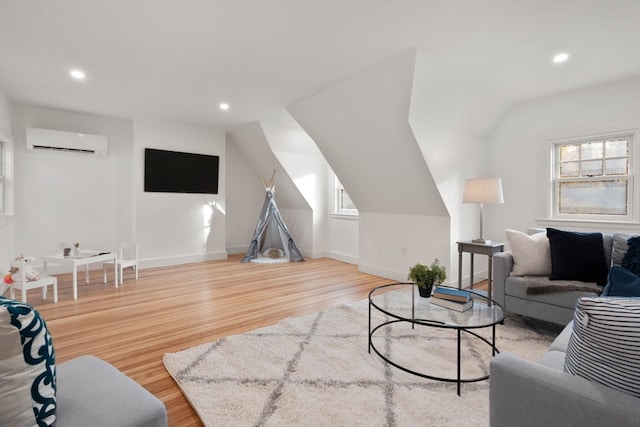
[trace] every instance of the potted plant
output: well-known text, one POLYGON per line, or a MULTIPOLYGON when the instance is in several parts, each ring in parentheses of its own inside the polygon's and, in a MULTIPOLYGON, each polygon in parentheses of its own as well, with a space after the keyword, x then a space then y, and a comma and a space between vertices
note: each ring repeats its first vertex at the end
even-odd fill
POLYGON ((430 297, 434 285, 439 285, 446 280, 446 268, 440 264, 438 259, 436 258, 432 264, 428 266, 418 263, 411 267, 408 274, 408 279, 414 282, 418 286, 419 290, 420 296, 425 297, 430 297))

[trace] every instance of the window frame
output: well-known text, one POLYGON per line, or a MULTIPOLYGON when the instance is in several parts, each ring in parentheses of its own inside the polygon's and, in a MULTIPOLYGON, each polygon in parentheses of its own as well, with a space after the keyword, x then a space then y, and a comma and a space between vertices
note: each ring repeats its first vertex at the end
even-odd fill
POLYGON ((343 203, 342 192, 348 195, 348 194, 339 180, 337 176, 334 177, 334 215, 352 216, 354 217, 359 215, 358 209, 347 209, 343 208, 343 203))
POLYGON ((585 136, 550 140, 550 161, 551 182, 550 219, 555 220, 588 221, 597 222, 626 223, 637 221, 638 215, 637 201, 634 195, 634 190, 637 186, 636 178, 640 172, 638 158, 638 130, 627 130, 602 133, 585 136), (620 175, 583 176, 564 178, 560 178, 560 147, 568 145, 578 145, 590 142, 603 141, 628 137, 629 142, 627 159, 628 163, 628 173, 620 175), (568 214, 560 212, 560 184, 564 182, 587 181, 615 181, 624 179, 627 183, 626 199, 627 215, 589 214, 568 214))

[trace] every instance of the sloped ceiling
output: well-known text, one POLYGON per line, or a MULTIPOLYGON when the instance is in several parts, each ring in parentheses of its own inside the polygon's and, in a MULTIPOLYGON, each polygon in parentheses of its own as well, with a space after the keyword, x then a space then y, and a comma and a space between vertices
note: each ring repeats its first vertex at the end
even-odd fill
POLYGON ((261 186, 260 178, 268 184, 274 171, 276 171, 275 179, 276 195, 277 203, 280 208, 301 209, 310 210, 309 205, 285 169, 276 157, 270 146, 262 126, 258 123, 252 123, 227 135, 228 141, 234 144, 245 160, 251 166, 251 170, 257 174, 256 181, 256 186, 261 186))
MULTIPOLYGON (((640 2, 633 0, 557 1, 525 0, 333 0, 311 1, 287 0, 135 0, 125 1, 27 0, 0 0, 0 88, 13 102, 123 118, 151 118, 183 122, 229 131, 257 121, 290 121, 286 108, 417 46, 437 61, 438 68, 455 73, 439 73, 436 78, 450 80, 464 73, 465 85, 507 100, 511 103, 605 82, 640 73, 640 52, 636 43, 640 38, 640 2), (562 49, 572 54, 570 62, 558 67, 550 63, 551 56, 562 49), (67 74, 72 67, 82 68, 88 75, 84 82, 72 81, 67 74), (217 107, 223 100, 231 105, 230 111, 222 112, 217 107)), ((485 133, 494 123, 483 124, 485 133)))
POLYGON ((360 212, 364 212, 440 216, 448 215, 411 130, 408 121, 416 54, 414 49, 403 54, 345 82, 293 106, 289 110, 296 120, 314 140, 333 169, 360 212))

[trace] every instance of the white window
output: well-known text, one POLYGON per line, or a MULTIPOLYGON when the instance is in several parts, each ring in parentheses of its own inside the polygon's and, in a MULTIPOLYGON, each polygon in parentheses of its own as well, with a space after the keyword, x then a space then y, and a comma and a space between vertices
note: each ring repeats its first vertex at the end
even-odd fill
POLYGON ((354 204, 346 191, 336 176, 335 182, 336 194, 335 209, 335 213, 340 214, 353 215, 357 215, 358 212, 354 204))
POLYGON ((553 198, 553 217, 557 219, 565 218, 570 219, 620 221, 631 221, 634 216, 632 199, 633 195, 634 178, 636 172, 632 154, 634 149, 634 133, 629 133, 616 134, 570 140, 556 141, 552 142, 553 174, 554 193, 553 198))

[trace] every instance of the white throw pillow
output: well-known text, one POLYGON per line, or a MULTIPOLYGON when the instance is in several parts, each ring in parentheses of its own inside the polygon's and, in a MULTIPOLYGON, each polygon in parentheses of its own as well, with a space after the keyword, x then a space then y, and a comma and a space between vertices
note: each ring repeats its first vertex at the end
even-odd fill
POLYGON ((544 232, 538 233, 531 235, 515 230, 505 229, 505 235, 508 243, 514 260, 514 264, 510 275, 515 276, 535 275, 536 276, 550 276, 552 269, 551 256, 549 240, 544 232))

